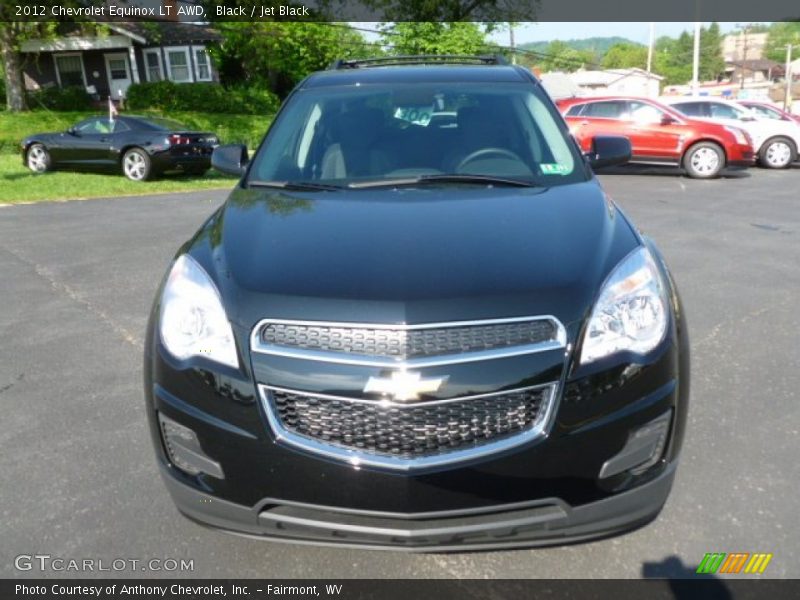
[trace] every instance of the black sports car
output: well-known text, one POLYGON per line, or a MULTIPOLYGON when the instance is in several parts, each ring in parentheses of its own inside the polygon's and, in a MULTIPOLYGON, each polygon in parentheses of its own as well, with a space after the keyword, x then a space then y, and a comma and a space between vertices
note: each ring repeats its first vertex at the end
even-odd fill
POLYGON ((29 136, 23 140, 21 147, 24 164, 33 171, 39 173, 57 169, 121 172, 131 180, 142 181, 169 171, 176 171, 200 176, 208 170, 212 152, 219 142, 217 136, 211 133, 191 131, 178 122, 162 118, 125 115, 110 119, 106 115, 89 118, 61 133, 42 133, 29 136))
POLYGON ((479 64, 379 66, 387 62, 354 62, 307 78, 287 99, 252 162, 243 146, 222 146, 213 151, 213 167, 242 177, 226 201, 178 252, 157 292, 145 345, 145 391, 148 418, 161 473, 179 510, 194 520, 234 532, 280 539, 430 551, 559 543, 617 533, 653 520, 666 500, 674 478, 686 420, 689 386, 688 336, 679 297, 661 255, 602 190, 590 167, 625 163, 632 149, 626 137, 597 137, 591 155, 584 157, 546 92, 528 69, 474 59, 479 64))

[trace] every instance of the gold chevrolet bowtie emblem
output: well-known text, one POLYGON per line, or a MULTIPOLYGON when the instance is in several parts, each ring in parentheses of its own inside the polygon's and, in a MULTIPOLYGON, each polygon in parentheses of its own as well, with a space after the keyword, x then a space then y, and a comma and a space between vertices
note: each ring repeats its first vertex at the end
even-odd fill
POLYGON ((392 372, 390 377, 370 377, 364 389, 365 393, 372 392, 390 396, 397 402, 405 402, 418 400, 420 394, 436 392, 446 382, 447 377, 423 379, 421 373, 401 370, 392 372))

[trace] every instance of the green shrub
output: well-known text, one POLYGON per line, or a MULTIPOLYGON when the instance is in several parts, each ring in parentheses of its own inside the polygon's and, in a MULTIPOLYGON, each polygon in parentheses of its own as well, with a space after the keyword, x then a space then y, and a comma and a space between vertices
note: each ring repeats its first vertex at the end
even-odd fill
POLYGON ((127 91, 127 108, 131 110, 193 111, 212 113, 229 113, 262 115, 275 113, 280 103, 277 96, 268 90, 262 89, 237 87, 227 89, 216 83, 198 83, 178 84, 168 81, 132 84, 127 91))
POLYGON ((86 110, 92 108, 92 102, 91 98, 84 88, 77 86, 61 88, 54 87, 46 88, 31 92, 27 92, 29 107, 33 109, 45 108, 50 110, 65 111, 73 111, 86 110))

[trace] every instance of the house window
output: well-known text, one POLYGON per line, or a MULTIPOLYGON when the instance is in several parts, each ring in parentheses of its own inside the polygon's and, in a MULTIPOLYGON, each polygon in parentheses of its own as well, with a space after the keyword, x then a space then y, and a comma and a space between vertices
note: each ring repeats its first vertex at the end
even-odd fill
POLYGON ((167 61, 169 79, 175 82, 189 82, 193 81, 190 66, 190 55, 187 47, 173 47, 165 49, 167 61))
POLYGON ((108 59, 108 68, 112 80, 127 79, 129 78, 126 61, 123 57, 119 59, 108 59))
POLYGON ((58 81, 61 87, 76 86, 85 86, 85 82, 82 59, 80 54, 61 54, 54 57, 58 81))
POLYGON ((209 56, 205 48, 195 48, 194 50, 196 73, 196 81, 211 81, 211 76, 210 63, 209 56))
POLYGON ((161 62, 160 53, 158 49, 146 50, 144 53, 146 68, 147 81, 152 82, 161 81, 163 78, 163 74, 161 62))

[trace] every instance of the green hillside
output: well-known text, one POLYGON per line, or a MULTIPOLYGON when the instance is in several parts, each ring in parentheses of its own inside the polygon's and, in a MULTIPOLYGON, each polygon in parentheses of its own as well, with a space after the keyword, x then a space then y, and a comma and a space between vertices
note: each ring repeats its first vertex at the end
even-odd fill
MULTIPOLYGON (((594 37, 583 39, 573 39, 564 41, 565 44, 571 48, 581 51, 588 51, 601 58, 613 45, 621 43, 640 45, 626 38, 618 36, 612 36, 610 37, 594 37)), ((546 52, 550 42, 548 41, 537 41, 518 45, 522 49, 537 52, 546 52)))

